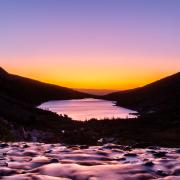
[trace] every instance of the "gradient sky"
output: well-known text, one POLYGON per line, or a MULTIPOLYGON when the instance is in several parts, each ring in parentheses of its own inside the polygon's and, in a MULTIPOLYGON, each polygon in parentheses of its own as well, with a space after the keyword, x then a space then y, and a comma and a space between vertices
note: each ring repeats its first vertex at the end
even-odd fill
POLYGON ((47 82, 53 83, 73 88, 124 89, 141 86, 160 78, 180 71, 180 0, 28 0, 0 0, 0 65, 10 72, 47 82))

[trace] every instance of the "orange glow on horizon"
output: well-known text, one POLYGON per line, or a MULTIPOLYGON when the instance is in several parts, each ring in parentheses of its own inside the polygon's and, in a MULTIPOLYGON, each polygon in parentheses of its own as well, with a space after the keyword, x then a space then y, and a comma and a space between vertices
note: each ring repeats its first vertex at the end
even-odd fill
POLYGON ((108 69, 108 67, 101 67, 103 68, 95 67, 81 67, 77 68, 77 67, 73 68, 72 66, 68 67, 60 68, 60 66, 53 66, 45 64, 41 67, 35 66, 28 65, 23 67, 21 66, 14 66, 10 65, 6 66, 1 66, 4 68, 10 73, 26 77, 44 82, 54 84, 61 86, 72 88, 83 89, 99 89, 122 90, 134 88, 138 87, 143 86, 157 80, 177 72, 176 69, 162 72, 157 69, 151 69, 153 68, 145 69, 141 67, 129 67, 119 68, 118 66, 112 67, 108 69))
POLYGON ((50 1, 24 1, 15 0, 11 1, 2 1, 0 8, 0 24, 1 22, 0 35, 1 40, 0 47, 0 65, 10 73, 15 74, 37 80, 71 88, 102 89, 121 90, 139 87, 180 71, 180 18, 179 3, 169 1, 165 2, 157 1, 116 1, 94 1, 90 0, 84 1, 80 0, 74 1, 61 0, 52 2, 50 1))

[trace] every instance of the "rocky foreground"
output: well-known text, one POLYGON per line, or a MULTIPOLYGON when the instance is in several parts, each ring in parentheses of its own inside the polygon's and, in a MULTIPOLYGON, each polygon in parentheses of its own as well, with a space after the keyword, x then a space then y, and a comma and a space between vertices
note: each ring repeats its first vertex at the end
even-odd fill
POLYGON ((100 146, 66 146, 58 144, 30 143, 21 142, 17 143, 0 143, 0 179, 7 180, 71 180, 119 180, 124 179, 122 180, 158 179, 173 180, 180 179, 180 149, 174 148, 167 148, 151 147, 144 149, 136 148, 138 149, 131 149, 131 147, 112 144, 108 144, 100 146))

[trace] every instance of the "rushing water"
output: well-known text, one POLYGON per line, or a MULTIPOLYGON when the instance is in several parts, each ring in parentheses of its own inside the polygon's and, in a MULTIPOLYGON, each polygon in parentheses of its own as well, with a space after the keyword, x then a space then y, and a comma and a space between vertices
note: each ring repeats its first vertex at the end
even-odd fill
POLYGON ((15 143, 4 143, 4 149, 1 145, 0 153, 4 155, 0 158, 0 174, 2 180, 53 180, 73 180, 71 179, 82 180, 139 180, 144 179, 148 180, 152 179, 165 180, 179 180, 179 163, 180 159, 179 154, 179 149, 171 148, 150 147, 146 149, 131 149, 127 150, 127 147, 115 144, 106 144, 102 146, 66 146, 59 144, 29 143, 17 142, 15 143))
POLYGON ((115 106, 115 102, 98 99, 94 99, 90 98, 88 99, 68 100, 64 100, 52 101, 46 102, 40 105, 39 108, 52 111, 53 112, 64 115, 65 114, 75 120, 82 120, 80 121, 88 120, 94 118, 98 119, 111 118, 129 118, 136 117, 133 115, 129 113, 135 113, 137 112, 124 108, 115 106))

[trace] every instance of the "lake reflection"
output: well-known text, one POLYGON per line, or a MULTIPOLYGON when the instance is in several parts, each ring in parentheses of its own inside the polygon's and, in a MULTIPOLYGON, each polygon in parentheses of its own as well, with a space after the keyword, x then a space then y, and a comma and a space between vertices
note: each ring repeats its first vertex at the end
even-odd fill
POLYGON ((64 115, 65 114, 72 118, 74 120, 82 120, 80 121, 88 120, 94 118, 98 119, 111 118, 130 118, 135 117, 134 115, 130 115, 130 113, 135 113, 137 112, 124 108, 115 106, 115 102, 98 99, 88 98, 88 99, 68 100, 62 100, 52 101, 46 102, 40 105, 39 108, 52 111, 53 112, 64 115))

